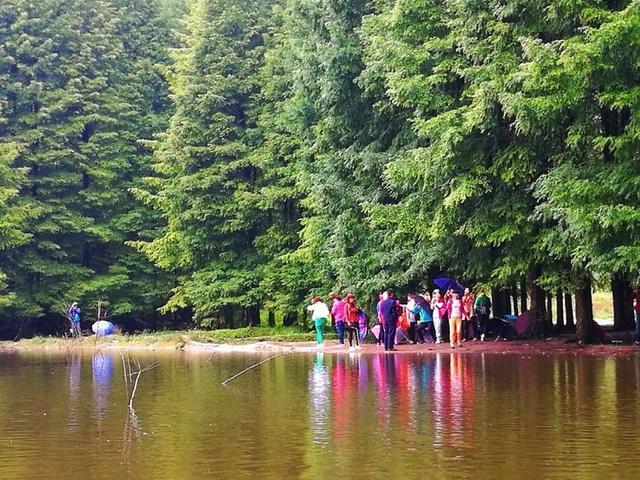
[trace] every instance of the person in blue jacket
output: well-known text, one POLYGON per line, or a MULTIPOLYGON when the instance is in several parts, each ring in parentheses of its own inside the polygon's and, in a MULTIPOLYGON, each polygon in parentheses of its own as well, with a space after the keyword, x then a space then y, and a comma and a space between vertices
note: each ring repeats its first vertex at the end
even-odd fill
POLYGON ((412 307, 411 310, 418 318, 418 324, 416 330, 416 334, 418 342, 423 344, 425 343, 424 332, 427 329, 434 342, 436 341, 433 319, 429 302, 428 294, 424 297, 415 294, 411 296, 413 301, 409 303, 412 307))
POLYGON ((72 329, 72 333, 74 337, 79 337, 81 334, 80 321, 81 323, 81 310, 77 302, 73 302, 73 303, 68 312, 68 317, 71 323, 72 329))

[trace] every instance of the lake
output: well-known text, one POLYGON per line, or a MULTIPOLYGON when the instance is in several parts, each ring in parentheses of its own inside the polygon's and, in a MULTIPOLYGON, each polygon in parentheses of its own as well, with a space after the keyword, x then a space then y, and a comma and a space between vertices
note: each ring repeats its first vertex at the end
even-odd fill
POLYGON ((129 390, 123 377, 123 360, 118 352, 80 355, 20 352, 0 355, 0 479, 65 479, 150 478, 165 479, 229 478, 486 479, 635 479, 640 465, 640 357, 604 358, 581 356, 531 356, 488 354, 291 354, 272 359, 223 386, 221 382, 255 362, 268 358, 268 354, 200 354, 177 352, 131 354, 132 369, 158 364, 141 374, 133 404, 135 414, 128 411, 129 390))

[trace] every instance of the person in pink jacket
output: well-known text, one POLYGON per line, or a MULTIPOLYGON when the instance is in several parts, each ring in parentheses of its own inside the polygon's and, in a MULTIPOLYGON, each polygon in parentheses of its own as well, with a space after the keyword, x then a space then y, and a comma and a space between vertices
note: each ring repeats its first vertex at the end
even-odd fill
POLYGON ((346 327, 345 312, 345 302, 340 296, 336 294, 332 294, 333 304, 332 302, 331 314, 337 331, 340 344, 344 344, 344 331, 346 327))

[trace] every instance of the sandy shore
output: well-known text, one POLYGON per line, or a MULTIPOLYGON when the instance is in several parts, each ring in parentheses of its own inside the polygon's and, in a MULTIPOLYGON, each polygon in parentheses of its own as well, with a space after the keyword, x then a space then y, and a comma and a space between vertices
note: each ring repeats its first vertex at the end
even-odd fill
MULTIPOLYGON (((150 351, 173 351, 178 350, 191 353, 263 352, 268 353, 314 353, 320 351, 331 353, 351 353, 347 345, 341 345, 335 340, 326 341, 320 348, 313 342, 275 342, 265 341, 246 343, 207 343, 187 340, 176 342, 147 342, 137 341, 135 337, 125 338, 114 336, 96 340, 92 337, 87 337, 79 341, 68 339, 52 339, 37 343, 28 341, 12 342, 0 342, 0 351, 8 352, 25 351, 90 351, 98 349, 111 350, 150 351)), ((390 354, 419 354, 442 353, 473 354, 489 353, 494 354, 549 355, 580 355, 613 357, 617 356, 640 355, 640 348, 634 345, 622 344, 579 345, 575 343, 568 343, 569 337, 558 337, 546 340, 486 341, 472 341, 464 342, 462 347, 452 349, 448 344, 400 345, 390 354)), ((359 354, 377 354, 385 352, 382 347, 372 344, 363 344, 359 354)))

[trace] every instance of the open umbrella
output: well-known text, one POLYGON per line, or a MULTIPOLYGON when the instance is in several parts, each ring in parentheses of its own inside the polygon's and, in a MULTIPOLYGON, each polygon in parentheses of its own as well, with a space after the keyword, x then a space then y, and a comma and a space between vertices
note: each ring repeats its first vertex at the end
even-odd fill
POLYGON ((447 290, 452 289, 458 293, 462 295, 463 289, 458 283, 458 282, 451 278, 447 277, 439 277, 441 278, 436 278, 433 282, 442 292, 446 292, 447 290))
POLYGON ((417 305, 425 309, 425 310, 429 309, 429 305, 427 301, 421 296, 416 294, 415 293, 412 297, 417 305))

